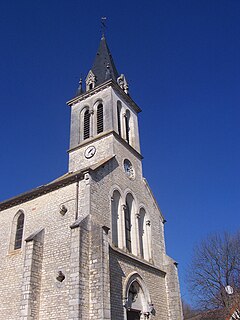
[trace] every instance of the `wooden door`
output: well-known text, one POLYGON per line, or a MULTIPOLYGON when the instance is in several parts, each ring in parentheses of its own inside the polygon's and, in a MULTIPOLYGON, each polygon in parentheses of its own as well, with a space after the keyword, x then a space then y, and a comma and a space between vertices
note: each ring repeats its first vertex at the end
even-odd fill
POLYGON ((129 311, 127 311, 127 320, 140 320, 140 313, 139 311, 131 310, 129 311))

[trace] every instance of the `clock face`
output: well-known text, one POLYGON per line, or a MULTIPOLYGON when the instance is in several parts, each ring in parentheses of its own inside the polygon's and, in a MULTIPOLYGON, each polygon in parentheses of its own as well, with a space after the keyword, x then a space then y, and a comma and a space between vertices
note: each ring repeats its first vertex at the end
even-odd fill
POLYGON ((127 175, 130 179, 134 179, 135 175, 134 169, 131 162, 127 159, 125 159, 124 162, 124 170, 127 175))
POLYGON ((85 158, 89 159, 89 158, 93 157, 96 151, 96 148, 93 146, 89 146, 85 151, 84 156, 85 154, 85 158))

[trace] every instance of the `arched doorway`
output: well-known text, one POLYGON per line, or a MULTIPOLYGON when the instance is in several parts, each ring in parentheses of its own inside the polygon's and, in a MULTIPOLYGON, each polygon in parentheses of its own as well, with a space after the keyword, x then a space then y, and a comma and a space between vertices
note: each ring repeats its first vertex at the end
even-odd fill
POLYGON ((130 274, 126 280, 124 287, 124 295, 125 293, 124 299, 125 315, 124 320, 141 320, 150 319, 151 315, 155 315, 155 311, 152 303, 151 302, 149 292, 144 282, 138 273, 134 272, 135 273, 130 274))
POLYGON ((137 281, 133 281, 135 282, 132 282, 129 288, 128 297, 128 303, 127 316, 127 320, 140 320, 141 318, 142 309, 143 301, 143 294, 142 290, 137 281))

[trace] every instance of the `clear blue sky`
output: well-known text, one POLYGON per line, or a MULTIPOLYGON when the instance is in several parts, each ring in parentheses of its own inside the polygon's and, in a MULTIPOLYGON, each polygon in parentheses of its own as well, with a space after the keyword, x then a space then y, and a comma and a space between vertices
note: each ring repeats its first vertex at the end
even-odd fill
POLYGON ((29 1, 6 0, 0 2, 0 58, 0 80, 1 114, 0 139, 1 146, 0 161, 0 201, 48 182, 67 171, 67 153, 69 138, 69 109, 64 103, 73 97, 81 74, 85 77, 93 61, 100 39, 100 16, 108 16, 107 40, 119 72, 125 74, 129 82, 131 96, 143 110, 140 116, 140 128, 144 173, 158 201, 166 220, 166 241, 168 253, 179 262, 179 272, 183 299, 189 300, 185 280, 194 244, 211 232, 233 231, 239 228, 240 186, 239 160, 240 154, 240 0, 205 0, 111 1, 41 0, 29 1))

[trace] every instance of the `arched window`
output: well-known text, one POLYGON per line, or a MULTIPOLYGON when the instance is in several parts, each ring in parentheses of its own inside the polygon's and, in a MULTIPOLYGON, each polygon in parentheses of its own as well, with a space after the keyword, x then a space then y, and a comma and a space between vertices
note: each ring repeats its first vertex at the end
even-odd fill
POLYGON ((118 129, 118 133, 121 137, 121 107, 122 109, 121 102, 119 101, 117 101, 117 113, 118 129))
POLYGON ((103 132, 104 128, 103 119, 103 107, 102 103, 100 103, 97 108, 97 134, 98 134, 102 132, 103 132))
POLYGON ((131 194, 129 193, 126 198, 125 215, 125 231, 126 249, 130 252, 132 252, 132 239, 131 235, 132 223, 132 216, 133 202, 133 198, 131 194))
POLYGON ((144 209, 142 208, 140 209, 139 224, 139 246, 140 256, 145 259, 148 259, 148 243, 147 239, 146 222, 146 213, 144 209))
POLYGON ((126 243, 126 247, 129 252, 131 252, 131 215, 130 210, 128 202, 126 205, 125 212, 125 233, 126 243))
POLYGON ((90 114, 89 110, 87 110, 84 112, 83 127, 84 125, 83 132, 83 138, 84 140, 89 138, 90 136, 90 114))
POLYGON ((120 197, 121 199, 120 193, 116 190, 113 192, 112 201, 112 242, 114 246, 119 247, 120 229, 120 224, 121 206, 120 197))
POLYGON ((130 129, 129 123, 130 119, 130 114, 129 110, 127 110, 125 116, 125 131, 126 139, 127 143, 130 143, 130 131, 129 133, 130 129))
POLYGON ((21 248, 22 244, 23 229, 24 225, 24 214, 22 211, 21 213, 18 217, 17 222, 15 235, 14 250, 21 248))
POLYGON ((150 221, 147 217, 147 216, 146 212, 144 208, 141 208, 139 214, 138 226, 139 228, 139 253, 142 258, 149 261, 151 258, 151 225, 150 221))
POLYGON ((141 257, 144 258, 144 235, 145 231, 144 229, 145 213, 144 209, 142 209, 140 210, 139 223, 139 252, 141 257))

